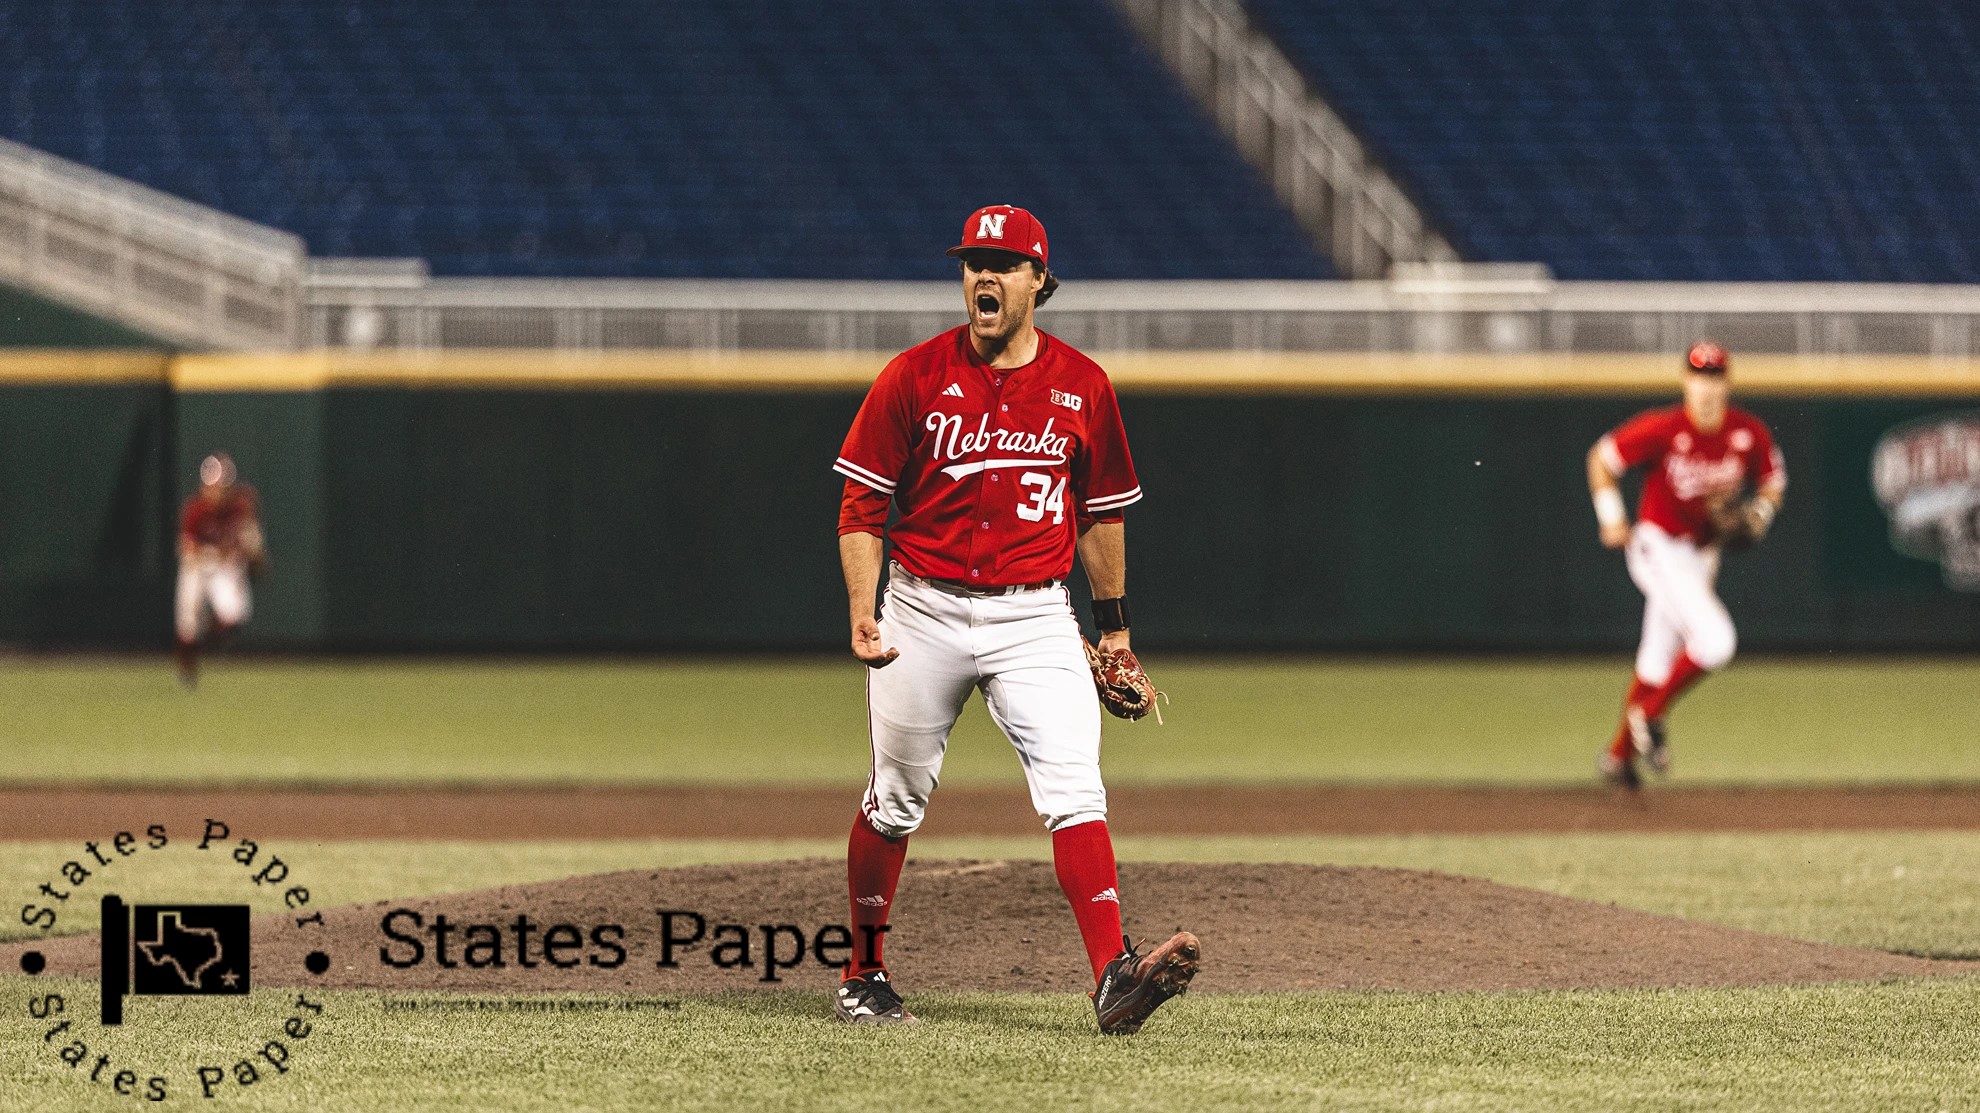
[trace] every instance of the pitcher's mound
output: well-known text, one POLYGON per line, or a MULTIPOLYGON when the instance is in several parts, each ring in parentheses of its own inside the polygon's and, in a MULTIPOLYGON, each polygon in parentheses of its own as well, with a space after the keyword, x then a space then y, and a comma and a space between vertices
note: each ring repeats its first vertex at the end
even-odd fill
MULTIPOLYGON (((1181 928, 1201 936, 1205 960, 1196 991, 1383 989, 1414 991, 1784 984, 1971 972, 1974 965, 1804 942, 1634 911, 1458 876, 1394 869, 1268 864, 1123 863, 1119 874, 1129 932, 1158 941, 1181 928)), ((326 913, 328 931, 257 930, 254 979, 262 985, 304 984, 401 990, 682 992, 824 986, 837 976, 811 961, 763 982, 762 925, 795 924, 807 934, 847 919, 842 861, 808 860, 605 874, 446 896, 340 908, 326 913), (428 927, 442 913, 455 928, 451 957, 462 960, 465 924, 500 925, 502 967, 440 967, 430 951, 418 966, 398 970, 380 963, 382 945, 403 958, 411 951, 383 934, 382 918, 400 908, 415 910, 428 927), (662 909, 698 913, 709 924, 745 925, 754 969, 722 969, 710 961, 709 941, 677 951, 678 968, 659 969, 662 909), (561 922, 585 935, 601 924, 623 925, 627 959, 609 970, 583 961, 566 970, 540 961, 543 931, 561 922), (521 913, 533 923, 532 969, 518 964, 512 925, 521 913), (304 952, 313 946, 333 956, 331 970, 319 977, 304 972, 304 952)), ((911 861, 900 885, 885 956, 903 990, 1087 991, 1092 985, 1072 916, 1046 861, 911 861)), ((94 937, 41 942, 51 971, 94 975, 94 937)), ((9 968, 27 944, 0 948, 9 968)), ((583 959, 600 952, 588 945, 564 953, 583 959)))

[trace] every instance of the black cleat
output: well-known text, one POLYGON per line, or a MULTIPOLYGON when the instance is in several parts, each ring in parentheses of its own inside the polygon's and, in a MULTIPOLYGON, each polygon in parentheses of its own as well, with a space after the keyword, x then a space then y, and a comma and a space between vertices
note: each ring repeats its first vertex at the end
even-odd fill
POLYGON ((1617 758, 1605 749, 1598 757, 1597 766, 1599 773, 1606 782, 1614 786, 1631 791, 1638 791, 1642 785, 1642 780, 1632 757, 1617 758))
POLYGON ((839 1020, 858 1025, 881 1026, 919 1023, 918 1019, 906 1010, 903 1000, 894 989, 886 972, 882 970, 846 979, 839 986, 835 1006, 835 1016, 839 1020))
POLYGON ((1630 707, 1626 717, 1633 746, 1649 768, 1660 776, 1669 776, 1672 763, 1665 724, 1661 718, 1649 718, 1640 708, 1630 707))
POLYGON ((1143 957, 1131 946, 1106 965, 1093 997, 1100 1032, 1105 1035, 1130 1035, 1138 1032, 1155 1009, 1172 997, 1184 993, 1200 968, 1201 943, 1194 934, 1182 931, 1143 957))

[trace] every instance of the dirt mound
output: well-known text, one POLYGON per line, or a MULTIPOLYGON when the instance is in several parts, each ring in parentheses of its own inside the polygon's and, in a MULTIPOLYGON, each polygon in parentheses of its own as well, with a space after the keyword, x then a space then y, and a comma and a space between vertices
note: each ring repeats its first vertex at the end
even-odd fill
MULTIPOLYGON (((1407 870, 1287 865, 1124 863, 1120 870, 1129 930, 1160 939, 1183 927, 1203 938, 1206 964, 1196 988, 1211 992, 1335 989, 1460 990, 1782 984, 1973 972, 1975 965, 1807 943, 1581 901, 1471 878, 1407 870)), ((845 919, 843 862, 815 860, 614 873, 429 898, 329 910, 324 934, 258 925, 253 977, 258 984, 402 990, 690 992, 829 984, 832 974, 808 958, 774 983, 763 981, 765 925, 791 924, 808 937, 845 919), (452 927, 450 958, 463 961, 467 924, 487 924, 480 960, 499 953, 503 966, 442 968, 430 928, 443 913, 452 927), (677 968, 658 968, 665 910, 697 913, 707 924, 703 943, 676 951, 677 968), (709 944, 740 936, 750 939, 749 968, 715 966, 709 944), (384 919, 398 909, 411 910, 394 921, 396 934, 420 940, 421 962, 401 970, 383 964, 381 950, 404 963, 414 945, 385 934, 384 919), (542 961, 544 933, 557 924, 572 925, 558 957, 575 964, 565 969, 542 961), (520 965, 512 926, 520 914, 531 920, 533 969, 520 965), (333 956, 322 977, 305 972, 305 953, 315 946, 333 956), (617 924, 624 957, 615 965, 598 929, 617 924), (721 923, 741 925, 735 936, 717 935, 721 923)), ((901 884, 887 958, 902 986, 915 990, 1084 991, 1091 985, 1073 921, 1046 861, 911 861, 901 884)), ((94 976, 97 946, 93 936, 0 947, 0 962, 14 970, 23 950, 40 949, 51 972, 94 976)), ((791 932, 774 939, 784 958, 796 948, 791 932)), ((693 920, 676 916, 674 934, 690 934, 693 920)))

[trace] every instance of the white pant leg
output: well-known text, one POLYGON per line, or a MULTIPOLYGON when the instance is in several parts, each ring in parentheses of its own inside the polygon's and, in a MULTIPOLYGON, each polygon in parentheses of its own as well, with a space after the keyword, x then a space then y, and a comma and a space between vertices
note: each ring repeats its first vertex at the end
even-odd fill
POLYGON ((206 577, 206 598, 217 623, 230 627, 238 626, 247 621, 251 613, 251 600, 246 569, 242 565, 222 563, 209 570, 206 577))
POLYGON ((1673 538, 1654 525, 1640 522, 1632 532, 1625 558, 1632 578, 1646 597, 1675 626, 1681 638, 1684 652, 1699 666, 1709 671, 1723 667, 1733 656, 1736 649, 1736 631, 1730 616, 1714 589, 1720 554, 1715 547, 1700 547, 1687 540, 1673 538))
POLYGON ((204 573, 198 562, 181 559, 176 586, 174 611, 176 635, 181 642, 197 641, 204 623, 205 596, 204 573))
POLYGON ((1092 678, 1082 650, 1077 623, 1064 590, 1055 587, 977 602, 979 622, 974 631, 987 707, 1019 755, 1035 809, 1050 831, 1106 818, 1106 795, 1099 768, 1101 713, 1092 678))
POLYGON ((1678 657, 1683 650, 1683 636, 1675 618, 1653 597, 1646 597, 1642 630, 1635 665, 1635 676, 1646 685, 1660 687, 1667 682, 1678 657))
POLYGON ((896 569, 887 590, 879 620, 884 645, 899 650, 900 656, 884 668, 867 671, 867 696, 872 765, 862 812, 875 829, 892 838, 908 834, 920 827, 929 797, 937 784, 948 736, 979 676, 968 645, 968 600, 918 583, 896 569))

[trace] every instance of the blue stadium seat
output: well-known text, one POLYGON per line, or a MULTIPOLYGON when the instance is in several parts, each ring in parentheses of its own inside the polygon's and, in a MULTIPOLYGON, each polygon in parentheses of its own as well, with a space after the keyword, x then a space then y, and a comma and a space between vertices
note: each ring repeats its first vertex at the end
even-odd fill
POLYGON ((1741 4, 1709 0, 1393 0, 1383 3, 1248 0, 1256 19, 1362 134, 1467 258, 1547 262, 1564 278, 1602 279, 1980 282, 1980 88, 1980 5, 1949 0, 1819 0, 1741 4))
POLYGON ((1034 208, 1054 235, 1054 265, 1068 278, 1328 278, 1330 266, 1194 102, 1102 0, 1059 0, 1014 11, 908 0, 825 6, 804 0, 192 0, 0 0, 0 134, 304 236, 316 255, 423 255, 441 275, 931 278, 952 273, 941 255, 973 207, 1006 201, 1034 208))

